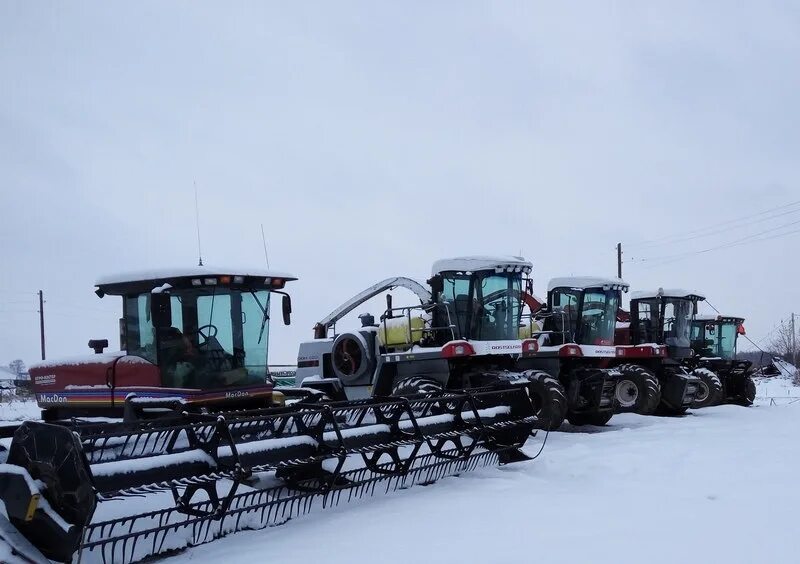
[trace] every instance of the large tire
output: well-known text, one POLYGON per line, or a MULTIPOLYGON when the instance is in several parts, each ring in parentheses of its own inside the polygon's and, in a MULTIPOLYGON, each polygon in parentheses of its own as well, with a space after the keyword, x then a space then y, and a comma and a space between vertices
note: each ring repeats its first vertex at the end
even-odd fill
POLYGON ((657 377, 653 372, 642 366, 634 364, 623 364, 616 368, 622 375, 615 390, 615 398, 618 404, 617 412, 632 412, 647 415, 654 413, 661 401, 661 388, 657 377))
POLYGON ((690 406, 694 409, 703 408, 718 405, 723 399, 723 388, 720 380, 716 373, 706 368, 697 368, 691 373, 701 379, 696 397, 690 406))
POLYGON ((756 395, 756 386, 750 375, 744 376, 745 380, 744 387, 744 395, 737 397, 735 401, 736 404, 748 407, 753 405, 756 395))
POLYGON ((530 370, 523 373, 529 381, 529 394, 538 418, 540 428, 548 431, 557 430, 561 425, 566 415, 568 407, 566 393, 564 388, 558 379, 543 371, 530 370))
POLYGON ((399 380, 395 383, 392 389, 392 396, 403 397, 414 396, 422 394, 430 394, 439 392, 443 390, 443 385, 439 382, 431 378, 416 376, 410 376, 399 380))
POLYGON ((577 426, 591 425, 600 426, 605 426, 614 414, 610 412, 599 412, 577 413, 570 413, 566 416, 570 424, 577 426))
POLYGON ((655 412, 656 415, 669 416, 679 416, 684 415, 687 411, 689 407, 684 407, 674 408, 670 407, 663 402, 661 402, 655 412))

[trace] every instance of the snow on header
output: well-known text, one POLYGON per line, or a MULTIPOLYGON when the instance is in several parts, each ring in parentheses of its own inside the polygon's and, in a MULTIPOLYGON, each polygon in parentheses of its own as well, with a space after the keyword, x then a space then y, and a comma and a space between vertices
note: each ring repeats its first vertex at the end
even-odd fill
POLYGON ((224 268, 212 266, 194 266, 190 267, 178 267, 137 271, 109 275, 99 278, 96 283, 97 286, 132 282, 164 280, 183 277, 221 276, 225 275, 282 278, 288 280, 296 280, 297 278, 291 274, 259 268, 224 268))
POLYGON ((586 277, 561 277, 551 279, 548 285, 548 293, 556 288, 577 288, 581 289, 596 288, 602 288, 608 286, 621 286, 624 291, 628 291, 629 284, 623 280, 618 278, 586 277))
POLYGON ((693 292, 682 289, 665 289, 661 288, 655 291, 652 290, 648 291, 638 291, 632 292, 631 297, 632 300, 641 299, 650 299, 659 297, 659 296, 671 298, 687 298, 696 297, 700 300, 705 300, 705 296, 697 292, 693 292))
POLYGON ((499 271, 519 271, 529 273, 532 269, 532 263, 522 257, 498 255, 499 256, 467 256, 436 260, 432 267, 432 274, 435 275, 444 272, 470 272, 490 270, 499 271))

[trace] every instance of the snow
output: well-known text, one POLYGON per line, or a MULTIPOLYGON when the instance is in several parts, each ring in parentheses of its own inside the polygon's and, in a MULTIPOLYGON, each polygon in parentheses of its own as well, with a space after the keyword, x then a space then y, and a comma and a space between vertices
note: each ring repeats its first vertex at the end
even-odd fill
POLYGON ((529 273, 532 269, 532 263, 519 256, 463 256, 453 258, 436 260, 432 267, 432 274, 435 275, 444 272, 470 272, 490 270, 497 271, 507 271, 510 269, 529 273))
POLYGON ((701 300, 705 300, 705 296, 697 292, 688 291, 683 289, 667 289, 659 288, 658 290, 640 291, 635 291, 631 293, 631 300, 646 299, 651 299, 659 297, 684 298, 697 297, 701 300))
POLYGON ((796 378, 798 373, 798 369, 792 364, 782 360, 776 358, 772 360, 772 362, 774 367, 780 371, 782 377, 789 378, 796 378))
POLYGON ((170 559, 177 564, 222 561, 232 564, 260 561, 266 553, 280 556, 281 560, 340 563, 368 561, 379 555, 382 564, 407 563, 412 553, 417 560, 446 563, 485 562, 528 562, 534 553, 537 560, 552 562, 641 563, 673 563, 677 554, 691 555, 692 562, 763 563, 795 563, 795 513, 800 499, 795 468, 800 462, 800 447, 795 438, 800 429, 800 405, 746 409, 736 406, 712 407, 682 418, 645 417, 631 414, 615 416, 607 428, 566 428, 566 432, 551 433, 543 453, 537 461, 481 470, 423 487, 418 487, 294 519, 284 526, 237 534, 187 551, 170 559), (342 531, 356 531, 357 540, 342 531))
POLYGON ((107 275, 96 280, 97 286, 152 280, 164 280, 182 277, 208 277, 228 275, 233 276, 244 276, 280 278, 287 280, 298 280, 295 276, 287 273, 251 267, 240 268, 225 268, 210 266, 193 266, 191 267, 178 267, 158 269, 151 269, 107 275))
MULTIPOLYGON (((114 351, 112 352, 106 352, 99 354, 94 353, 60 358, 43 361, 32 364, 28 370, 51 368, 65 366, 79 366, 88 364, 107 363, 113 362, 115 359, 126 356, 126 351, 114 351)), ((138 357, 129 357, 133 359, 138 359, 138 357)))
POLYGON ((789 363, 778 359, 772 359, 773 366, 779 370, 780 374, 772 377, 767 377, 755 378, 757 390, 757 400, 771 404, 783 404, 794 401, 794 398, 800 398, 800 388, 793 383, 797 375, 798 369, 789 363))
MULTIPOLYGON (((528 562, 534 552, 537 560, 552 562, 640 563, 673 563, 677 554, 691 554, 691 561, 742 564, 755 562, 796 563, 796 508, 800 502, 795 468, 800 464, 800 402, 770 406, 765 392, 800 395, 787 376, 760 379, 756 407, 723 406, 694 411, 681 418, 646 417, 632 414, 616 415, 605 428, 563 426, 561 432, 550 433, 543 454, 535 461, 485 469, 442 480, 430 486, 411 488, 295 518, 283 526, 239 533, 170 557, 175 564, 224 562, 234 564, 262 561, 267 553, 288 561, 312 561, 348 564, 380 558, 382 564, 406 563, 412 553, 417 560, 459 564, 467 562, 528 562)), ((127 498, 124 502, 103 504, 124 514, 140 500, 127 498)), ((541 443, 542 434, 525 448, 533 456, 541 443)), ((0 561, 6 561, 4 548, 0 542, 0 561)))
POLYGON ((165 283, 162 285, 152 289, 151 292, 153 294, 159 294, 169 290, 173 288, 172 284, 166 283, 165 283))
POLYGON ((0 402, 0 421, 13 421, 15 422, 34 419, 39 419, 41 416, 41 411, 36 402, 32 401, 13 399, 15 400, 0 402))
POLYGON ((177 453, 122 460, 92 464, 91 469, 93 476, 109 476, 137 472, 159 467, 165 467, 182 464, 204 463, 212 467, 216 465, 212 457, 200 449, 195 449, 177 453))
POLYGON ((548 293, 556 288, 576 288, 581 289, 598 288, 602 288, 606 286, 621 286, 624 291, 628 291, 629 284, 623 280, 618 278, 588 277, 561 277, 551 279, 548 284, 548 293))

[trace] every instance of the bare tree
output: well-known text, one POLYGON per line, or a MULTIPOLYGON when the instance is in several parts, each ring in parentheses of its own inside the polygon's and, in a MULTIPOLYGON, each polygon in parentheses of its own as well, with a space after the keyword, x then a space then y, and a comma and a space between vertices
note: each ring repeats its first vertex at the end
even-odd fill
POLYGON ((19 378, 26 373, 26 367, 24 362, 20 359, 16 359, 9 363, 9 370, 19 378))
MULTIPOLYGON (((770 349, 778 356, 789 363, 796 364, 796 359, 793 358, 796 352, 792 347, 800 346, 800 327, 796 328, 797 333, 793 339, 791 322, 787 321, 782 321, 775 331, 772 339, 770 343, 770 349)), ((796 371, 795 379, 796 383, 800 383, 800 371, 796 371)))

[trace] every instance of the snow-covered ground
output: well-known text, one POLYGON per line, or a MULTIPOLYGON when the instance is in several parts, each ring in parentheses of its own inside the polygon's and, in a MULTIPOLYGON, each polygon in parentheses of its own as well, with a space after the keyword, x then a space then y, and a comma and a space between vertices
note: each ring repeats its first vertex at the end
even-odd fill
POLYGON ((177 556, 174 562, 211 562, 224 559, 227 564, 253 562, 268 552, 288 561, 359 562, 377 559, 383 564, 414 561, 467 562, 664 562, 686 559, 698 562, 796 562, 799 548, 794 521, 800 499, 796 470, 800 462, 800 409, 800 405, 746 408, 731 406, 712 407, 682 418, 661 418, 632 415, 615 416, 608 427, 552 433, 542 456, 534 462, 484 470, 350 506, 341 507, 266 530, 240 533, 177 556))
POLYGON ((41 415, 40 410, 35 401, 26 401, 18 399, 8 400, 0 401, 0 422, 10 422, 27 420, 32 419, 38 419, 41 415))
POLYGON ((379 560, 381 564, 436 561, 445 563, 546 561, 551 562, 668 563, 681 558, 699 562, 796 562, 800 544, 796 532, 795 518, 800 502, 796 468, 800 467, 800 403, 773 405, 761 402, 755 407, 721 406, 698 411, 681 418, 646 417, 628 414, 615 416, 606 428, 569 428, 550 435, 544 453, 535 461, 479 471, 306 516, 279 527, 240 533, 187 551, 168 560, 177 563, 225 562, 229 564, 264 561, 266 555, 282 561, 351 562, 379 560))
POLYGON ((780 360, 773 360, 773 366, 779 371, 778 375, 772 377, 756 378, 757 392, 757 397, 760 403, 770 404, 779 403, 786 403, 796 398, 800 398, 800 388, 793 383, 797 377, 797 373, 798 369, 791 364, 780 360))

